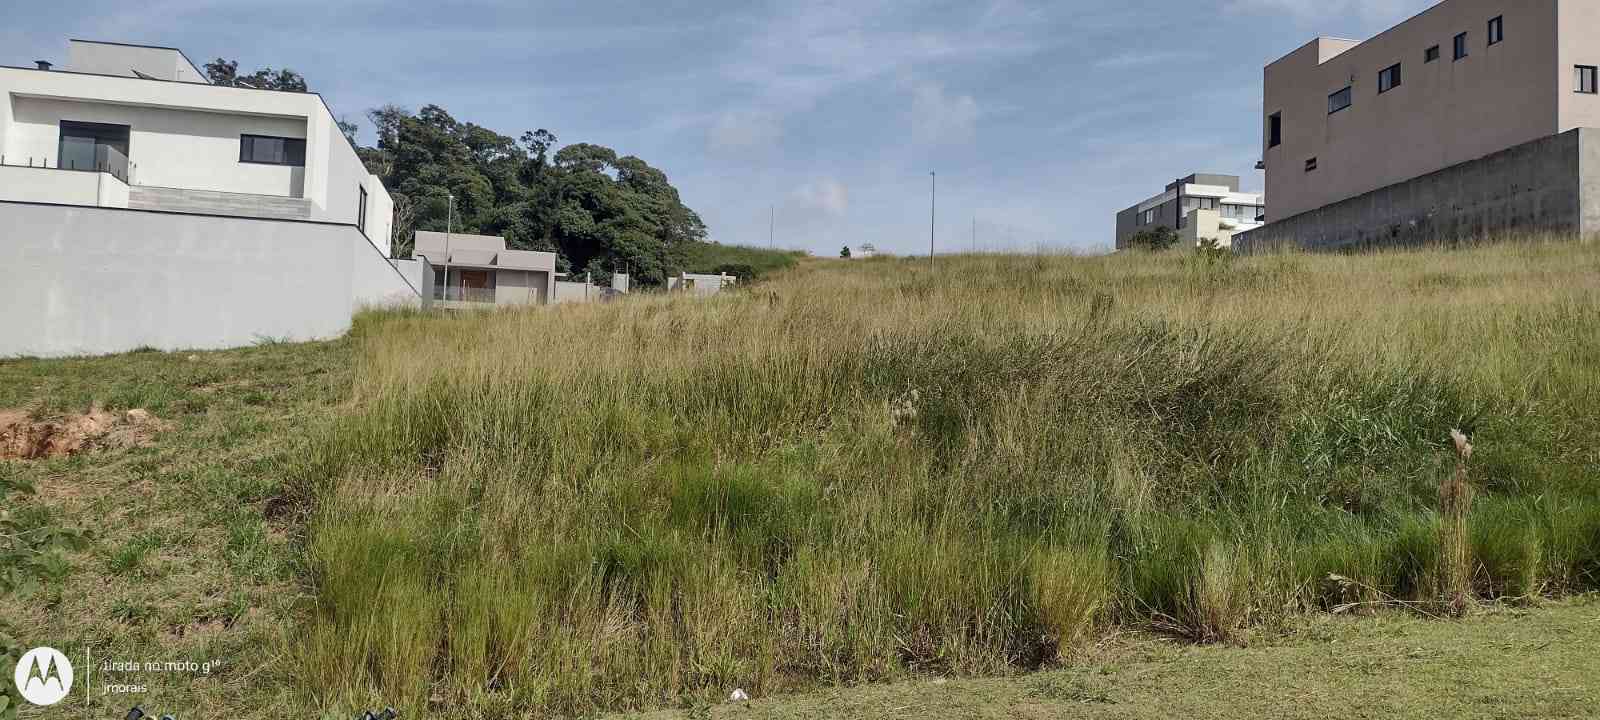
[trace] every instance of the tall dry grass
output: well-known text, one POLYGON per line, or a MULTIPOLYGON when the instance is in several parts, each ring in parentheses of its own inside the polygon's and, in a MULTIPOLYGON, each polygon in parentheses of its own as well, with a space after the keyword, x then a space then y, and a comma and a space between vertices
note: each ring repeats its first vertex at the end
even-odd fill
POLYGON ((1473 250, 1222 259, 1176 254, 1093 258, 993 256, 941 258, 931 273, 924 261, 809 262, 770 283, 708 300, 638 296, 613 304, 462 315, 399 312, 362 317, 356 330, 361 350, 351 410, 318 439, 299 484, 315 511, 309 542, 316 604, 296 645, 308 690, 325 706, 392 703, 577 714, 723 696, 735 686, 760 695, 814 682, 862 682, 912 673, 1002 673, 1052 662, 1116 623, 1158 627, 1201 640, 1236 640, 1307 611, 1382 598, 1440 599, 1440 480, 1455 470, 1450 429, 1472 431, 1475 504, 1469 585, 1482 595, 1557 593, 1600 587, 1600 420, 1600 247, 1538 240, 1473 250))

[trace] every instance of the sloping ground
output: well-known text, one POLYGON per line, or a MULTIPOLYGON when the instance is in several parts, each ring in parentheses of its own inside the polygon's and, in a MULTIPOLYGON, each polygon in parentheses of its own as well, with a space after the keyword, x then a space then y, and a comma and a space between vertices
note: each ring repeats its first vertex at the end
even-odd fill
POLYGON ((1413 716, 1582 717, 1595 623, 1593 604, 1498 612, 1459 623, 1396 618, 1326 620, 1322 604, 1379 599, 1374 592, 1315 581, 1330 569, 1414 598, 1425 575, 1443 429, 1459 421, 1475 424, 1477 591, 1486 596, 1581 591, 1600 579, 1593 480, 1600 461, 1595 404, 1600 249, 1564 245, 1364 258, 1268 258, 1217 268, 1189 257, 941 259, 940 279, 917 276, 920 262, 806 263, 763 288, 697 303, 641 298, 612 306, 460 316, 402 312, 364 317, 347 340, 191 354, 142 352, 96 359, 0 361, 0 408, 29 408, 32 419, 145 408, 171 426, 148 443, 35 461, 0 461, 0 477, 34 484, 39 494, 0 500, 23 528, 82 527, 95 536, 33 595, 0 597, 0 635, 105 659, 214 662, 205 677, 95 672, 91 717, 119 717, 133 703, 181 718, 338 716, 360 705, 398 704, 408 717, 538 717, 632 707, 686 707, 751 717, 1052 717, 1413 716), (1082 487, 1116 493, 1147 522, 1170 510, 1217 510, 1219 494, 1269 489, 1310 523, 1303 536, 1268 535, 1249 505, 1194 522, 1139 526, 1117 573, 1072 550, 1109 536, 1063 536, 1051 555, 1002 539, 1047 534, 1082 487), (1246 648, 1127 638, 1164 623, 1223 629, 1246 648), (1038 337, 1091 325, 1129 344, 985 342, 984 335, 1038 337), (1127 426, 1060 423, 1098 396, 1143 419, 1127 426), (1257 437, 1289 440, 1282 457, 1237 454, 1257 437), (737 686, 758 697, 752 710, 715 704, 737 686), (1271 369, 1283 357, 1328 357, 1328 366, 1271 369), (1205 326, 1266 336, 1230 346, 1227 333, 1184 333, 1205 326), (583 352, 549 352, 550 338, 587 338, 583 352), (1173 603, 1165 620, 1126 598, 1173 603), (101 695, 105 684, 147 685, 140 694, 101 695), (1262 470, 1302 467, 1286 488, 1262 470), (1307 327, 1336 334, 1343 344, 1312 344, 1307 327), (1344 363, 1370 363, 1368 374, 1334 373, 1344 363), (834 684, 851 689, 782 697, 834 684))
POLYGON ((909 720, 1035 720, 1054 719, 1185 720, 1377 718, 1593 718, 1600 698, 1600 599, 1591 598, 1530 610, 1498 608, 1461 622, 1438 622, 1405 615, 1316 621, 1281 644, 1256 647, 1196 646, 1149 638, 1117 638, 1089 651, 1089 656, 1065 669, 1009 678, 935 680, 846 688, 637 716, 646 719, 787 720, 902 718, 909 720))
POLYGON ((583 715, 721 699, 735 687, 763 697, 824 683, 847 685, 928 676, 986 676, 1051 667, 1110 634, 1141 628, 1214 643, 1271 634, 1334 608, 1398 600, 1436 609, 1442 597, 1557 597, 1600 587, 1600 272, 1600 246, 1541 242, 1460 251, 1240 259, 1189 252, 1092 258, 1000 256, 803 264, 762 286, 693 304, 649 296, 564 312, 378 317, 358 347, 353 410, 318 434, 294 488, 316 508, 307 543, 317 602, 294 655, 317 705, 341 709, 390 703, 444 713, 583 715), (1462 534, 1439 513, 1441 483, 1454 475, 1453 429, 1472 435, 1475 501, 1462 534), (552 352, 552 338, 582 338, 552 352))
MULTIPOLYGON (((87 547, 50 563, 35 592, 8 595, 0 582, 0 651, 9 635, 17 648, 52 645, 80 663, 87 644, 97 666, 101 660, 213 663, 209 672, 105 673, 77 668, 77 685, 64 710, 22 711, 21 718, 120 717, 137 701, 155 717, 169 712, 180 718, 295 717, 300 703, 281 657, 302 587, 295 536, 302 532, 302 520, 275 502, 288 467, 304 448, 306 431, 335 410, 348 385, 348 343, 273 344, 224 352, 175 353, 141 352, 98 358, 62 360, 0 360, 0 407, 29 407, 18 422, 90 431, 51 438, 90 440, 80 451, 32 460, 0 460, 0 506, 25 534, 77 528, 91 533, 87 547), (36 494, 3 496, 9 480, 34 486, 36 494), (143 692, 104 694, 106 684, 143 687, 143 692), (99 431, 139 433, 131 442, 111 441, 99 431), (82 683, 91 684, 92 709, 84 714, 82 683), (128 420, 128 409, 148 409, 144 423, 128 420)), ((0 691, 11 682, 7 669, 0 691)))

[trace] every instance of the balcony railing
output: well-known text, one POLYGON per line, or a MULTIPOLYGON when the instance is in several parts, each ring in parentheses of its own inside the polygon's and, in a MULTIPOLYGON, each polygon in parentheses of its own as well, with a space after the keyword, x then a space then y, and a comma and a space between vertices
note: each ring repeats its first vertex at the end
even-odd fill
POLYGON ((57 158, 54 164, 46 157, 35 157, 19 158, 12 156, 0 155, 0 165, 7 166, 70 170, 107 173, 120 180, 125 184, 132 185, 132 175, 136 170, 136 164, 131 163, 126 156, 114 148, 102 145, 97 147, 91 156, 82 158, 57 158))
POLYGON ((448 287, 434 286, 433 296, 435 300, 457 302, 496 303, 496 290, 492 288, 448 287))

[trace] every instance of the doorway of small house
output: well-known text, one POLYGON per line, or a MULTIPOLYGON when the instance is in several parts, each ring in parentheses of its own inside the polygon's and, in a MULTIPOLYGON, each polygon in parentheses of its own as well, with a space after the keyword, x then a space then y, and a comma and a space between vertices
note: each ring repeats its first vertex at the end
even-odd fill
POLYGON ((491 303, 495 301, 495 292, 493 274, 487 270, 478 270, 460 269, 458 273, 461 300, 469 302, 487 302, 491 303))

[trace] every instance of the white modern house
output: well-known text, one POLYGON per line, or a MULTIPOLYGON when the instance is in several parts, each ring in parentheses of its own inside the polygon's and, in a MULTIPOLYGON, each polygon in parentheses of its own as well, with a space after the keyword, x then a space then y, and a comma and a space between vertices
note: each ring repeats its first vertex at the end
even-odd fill
POLYGON ((265 338, 311 339, 338 335, 348 328, 352 311, 362 304, 416 300, 418 292, 391 263, 392 202, 381 181, 367 171, 320 95, 212 85, 182 51, 172 48, 71 40, 64 66, 38 60, 32 67, 0 66, 0 261, 12 281, 0 285, 0 357, 113 352, 147 346, 161 349, 227 347, 265 338))
POLYGON ((738 278, 725 272, 717 274, 700 274, 684 272, 677 276, 668 276, 667 281, 667 290, 677 292, 685 292, 696 295, 709 295, 718 293, 725 289, 732 289, 737 282, 738 278))
POLYGON ((1137 233, 1163 226, 1176 231, 1180 238, 1188 242, 1214 240, 1227 247, 1234 233, 1247 231, 1262 226, 1266 202, 1265 194, 1241 191, 1239 176, 1207 173, 1194 173, 1166 185, 1164 191, 1117 213, 1115 244, 1116 249, 1126 248, 1137 233))

